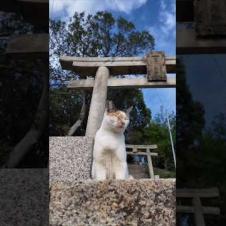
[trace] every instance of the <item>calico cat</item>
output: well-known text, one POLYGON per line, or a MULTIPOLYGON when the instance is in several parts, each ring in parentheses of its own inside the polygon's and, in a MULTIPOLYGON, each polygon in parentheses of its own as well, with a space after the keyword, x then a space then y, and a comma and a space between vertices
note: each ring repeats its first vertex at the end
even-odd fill
POLYGON ((129 123, 129 114, 133 108, 131 106, 126 112, 122 111, 116 110, 113 104, 109 104, 105 111, 103 119, 101 126, 97 132, 95 137, 94 146, 93 157, 92 174, 92 178, 97 180, 114 179, 127 179, 132 178, 128 173, 128 168, 126 159, 127 157, 125 145, 125 138, 124 133, 129 123))

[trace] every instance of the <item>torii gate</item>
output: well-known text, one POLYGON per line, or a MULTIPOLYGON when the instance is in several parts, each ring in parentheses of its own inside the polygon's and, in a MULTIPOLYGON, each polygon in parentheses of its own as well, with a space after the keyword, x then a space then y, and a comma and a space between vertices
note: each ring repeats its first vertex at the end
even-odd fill
POLYGON ((144 58, 140 57, 74 57, 64 56, 60 57, 60 62, 63 69, 74 71, 82 76, 95 76, 95 80, 91 79, 73 80, 68 83, 68 88, 73 89, 82 89, 93 88, 93 90, 90 108, 86 131, 86 136, 94 137, 101 124, 104 114, 107 95, 107 87, 118 88, 152 88, 156 87, 167 88, 176 86, 176 78, 167 78, 166 73, 176 73, 176 57, 165 57, 164 52, 153 52, 144 58), (127 75, 129 74, 147 74, 147 78, 124 79, 126 78, 114 78, 115 75, 127 75))

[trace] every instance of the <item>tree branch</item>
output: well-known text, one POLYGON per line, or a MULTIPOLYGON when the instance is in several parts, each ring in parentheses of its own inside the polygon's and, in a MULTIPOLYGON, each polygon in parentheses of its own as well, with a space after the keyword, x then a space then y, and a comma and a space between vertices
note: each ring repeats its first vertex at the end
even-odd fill
POLYGON ((85 93, 84 91, 83 93, 82 100, 83 102, 79 117, 79 118, 73 125, 70 129, 68 133, 68 136, 72 136, 81 125, 84 120, 85 116, 86 108, 85 93))
POLYGON ((43 76, 43 86, 42 93, 36 113, 35 118, 32 124, 30 129, 20 141, 16 145, 10 154, 7 162, 4 166, 4 167, 9 168, 15 168, 20 163, 23 158, 27 153, 33 146, 36 142, 37 143, 45 128, 47 124, 48 114, 48 74, 44 73, 46 74, 41 75, 43 76))

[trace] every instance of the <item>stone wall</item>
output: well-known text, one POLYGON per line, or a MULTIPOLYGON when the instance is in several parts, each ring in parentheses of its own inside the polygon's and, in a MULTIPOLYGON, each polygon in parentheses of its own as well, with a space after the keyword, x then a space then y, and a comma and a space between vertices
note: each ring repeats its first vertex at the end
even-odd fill
POLYGON ((161 179, 157 180, 145 179, 140 180, 130 180, 124 181, 122 180, 106 181, 99 182, 91 180, 81 182, 67 183, 53 183, 50 190, 51 194, 50 203, 50 226, 73 226, 77 225, 82 226, 92 225, 93 226, 114 226, 118 225, 129 226, 175 226, 175 179, 161 179))
POLYGON ((90 225, 95 226, 151 226, 175 226, 175 179, 165 179, 151 180, 153 179, 129 180, 96 181, 90 179, 91 172, 92 158, 93 139, 88 137, 50 137, 49 159, 50 187, 50 226, 86 226, 90 225))
POLYGON ((0 225, 3 226, 41 226, 49 226, 49 219, 48 215, 49 209, 49 204, 48 200, 49 196, 48 177, 48 169, 0 169, 0 225))
POLYGON ((49 172, 50 184, 57 181, 66 182, 70 182, 90 179, 91 177, 92 154, 93 144, 93 139, 89 137, 49 137, 49 172))

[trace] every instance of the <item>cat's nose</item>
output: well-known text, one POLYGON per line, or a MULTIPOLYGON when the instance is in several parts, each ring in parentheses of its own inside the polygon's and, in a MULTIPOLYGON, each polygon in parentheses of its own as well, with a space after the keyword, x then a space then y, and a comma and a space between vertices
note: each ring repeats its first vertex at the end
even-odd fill
POLYGON ((125 125, 125 123, 124 122, 120 122, 118 125, 119 128, 123 128, 125 125))

